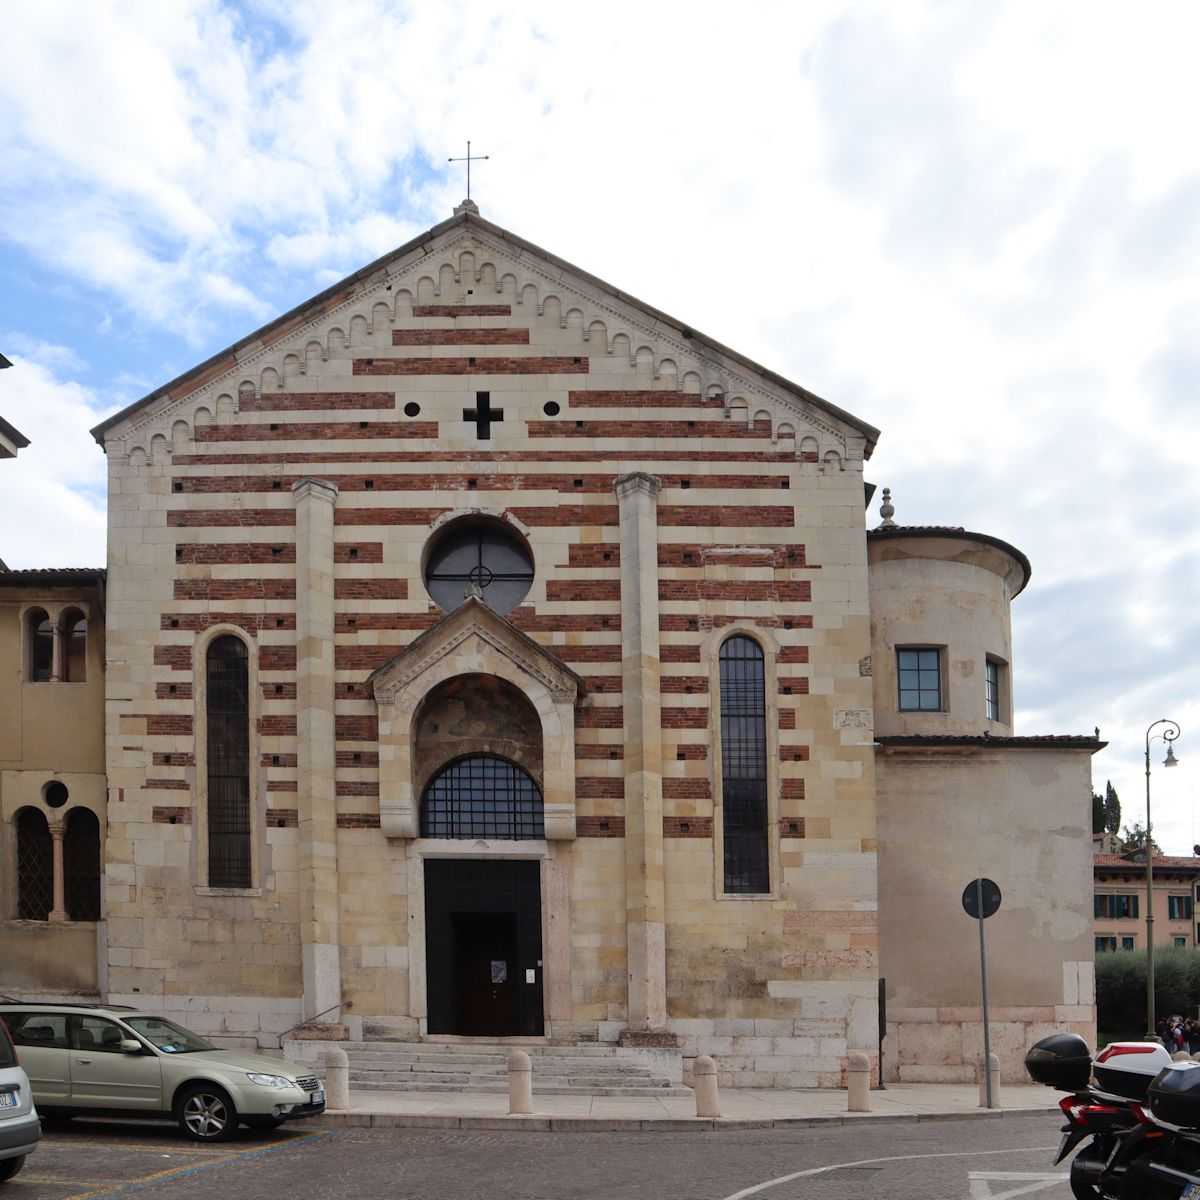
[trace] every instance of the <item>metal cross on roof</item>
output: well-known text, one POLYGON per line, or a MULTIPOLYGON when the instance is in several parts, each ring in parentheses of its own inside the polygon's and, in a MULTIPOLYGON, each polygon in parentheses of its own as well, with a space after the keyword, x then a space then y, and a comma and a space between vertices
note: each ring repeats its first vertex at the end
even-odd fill
POLYGON ((471 199, 470 172, 470 166, 472 161, 487 161, 490 156, 471 156, 471 141, 467 140, 467 155, 464 157, 450 157, 447 162, 465 161, 467 164, 467 199, 471 199))

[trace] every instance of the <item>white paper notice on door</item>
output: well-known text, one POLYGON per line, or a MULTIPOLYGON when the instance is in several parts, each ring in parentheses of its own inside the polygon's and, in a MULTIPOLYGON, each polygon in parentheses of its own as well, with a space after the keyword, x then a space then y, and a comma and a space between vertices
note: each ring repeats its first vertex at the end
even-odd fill
POLYGON ((498 984, 506 982, 507 978, 507 962, 499 960, 491 960, 491 983, 498 984))
POLYGON ((525 972, 525 982, 528 984, 534 984, 536 981, 536 973, 534 968, 527 968, 525 972))

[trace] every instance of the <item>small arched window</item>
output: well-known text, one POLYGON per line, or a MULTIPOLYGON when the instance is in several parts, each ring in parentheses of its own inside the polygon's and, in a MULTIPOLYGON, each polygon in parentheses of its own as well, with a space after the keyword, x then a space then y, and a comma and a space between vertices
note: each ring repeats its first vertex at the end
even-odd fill
POLYGON ((483 754, 463 757, 451 763, 434 776, 425 790, 421 810, 421 832, 424 837, 515 840, 544 837, 544 811, 542 794, 535 781, 521 768, 508 760, 483 754))
POLYGON ((723 642, 719 654, 720 720, 722 772, 723 853, 724 891, 728 893, 764 893, 769 891, 768 787, 764 652, 756 641, 737 634, 723 642))
POLYGON ((28 614, 26 621, 28 644, 28 677, 30 681, 50 681, 53 673, 54 641, 54 633, 52 624, 46 613, 41 610, 33 610, 28 614))
POLYGON ((46 921, 53 905, 53 860, 52 839, 45 816, 35 809, 25 808, 16 817, 17 860, 17 915, 18 919, 46 921))
POLYGON ((87 622, 85 617, 78 613, 72 613, 64 617, 62 624, 63 652, 63 680, 73 682, 84 682, 86 678, 86 660, 87 622))
POLYGON ((76 807, 68 812, 64 837, 63 856, 65 907, 70 919, 76 921, 96 921, 100 919, 100 831, 98 819, 92 811, 83 807, 76 807))
POLYGON ((209 645, 206 656, 207 776, 207 807, 208 885, 212 887, 244 888, 251 887, 251 851, 248 662, 246 645, 238 638, 228 634, 217 638, 209 645))

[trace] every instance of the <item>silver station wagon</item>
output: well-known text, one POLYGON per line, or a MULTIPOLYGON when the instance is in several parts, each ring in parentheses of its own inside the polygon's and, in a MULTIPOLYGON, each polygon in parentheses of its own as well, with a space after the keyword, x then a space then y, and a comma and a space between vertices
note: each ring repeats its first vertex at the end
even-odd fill
POLYGON ((197 1034, 161 1016, 119 1006, 0 1003, 0 1020, 7 1024, 32 1088, 33 1098, 41 1117, 51 1121, 80 1115, 173 1118, 188 1137, 198 1141, 220 1141, 232 1136, 240 1123, 253 1128, 273 1128, 288 1120, 319 1115, 325 1108, 325 1094, 312 1070, 259 1054, 219 1049, 197 1034))

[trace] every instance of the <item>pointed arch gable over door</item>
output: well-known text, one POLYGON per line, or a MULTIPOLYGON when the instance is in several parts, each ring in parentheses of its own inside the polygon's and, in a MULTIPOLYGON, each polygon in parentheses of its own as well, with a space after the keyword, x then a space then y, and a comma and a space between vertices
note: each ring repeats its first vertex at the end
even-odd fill
POLYGON ((387 837, 410 838, 419 837, 418 797, 414 786, 413 723, 424 698, 443 682, 464 675, 493 676, 517 688, 534 708, 541 723, 545 836, 549 840, 572 840, 575 836, 575 757, 574 708, 582 689, 579 677, 548 651, 480 601, 470 598, 375 672, 370 679, 378 707, 381 828, 387 837))

